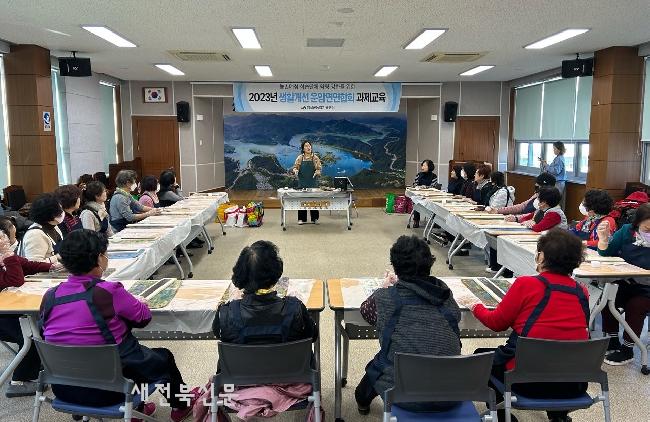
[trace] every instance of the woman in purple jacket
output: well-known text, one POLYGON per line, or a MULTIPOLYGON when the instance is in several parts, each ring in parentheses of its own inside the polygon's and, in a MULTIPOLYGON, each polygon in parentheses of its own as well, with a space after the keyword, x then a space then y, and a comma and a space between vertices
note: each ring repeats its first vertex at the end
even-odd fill
MULTIPOLYGON (((198 395, 198 388, 192 389, 193 397, 189 404, 178 397, 184 382, 171 352, 164 348, 150 349, 140 344, 130 329, 145 327, 153 317, 147 305, 131 294, 118 282, 104 281, 100 278, 108 265, 106 253, 108 242, 105 236, 94 231, 83 229, 71 232, 61 243, 59 252, 63 265, 71 274, 66 281, 48 291, 43 298, 40 311, 40 322, 45 340, 55 344, 84 346, 110 344, 117 344, 125 377, 134 381, 136 385, 147 384, 169 384, 167 400, 172 407, 171 417, 172 421, 180 421, 189 415, 198 395)), ((53 385, 53 393, 62 400, 91 406, 108 406, 124 401, 124 394, 77 387, 53 385)), ((154 412, 156 406, 148 402, 141 411, 148 415, 154 412)))

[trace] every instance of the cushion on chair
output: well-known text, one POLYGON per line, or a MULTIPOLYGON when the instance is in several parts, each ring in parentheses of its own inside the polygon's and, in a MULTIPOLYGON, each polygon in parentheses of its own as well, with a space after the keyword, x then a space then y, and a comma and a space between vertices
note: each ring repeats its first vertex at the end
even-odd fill
MULTIPOLYGON (((109 406, 101 407, 95 407, 66 402, 55 397, 52 403, 52 408, 60 412, 71 414, 82 415, 91 417, 95 417, 119 419, 123 419, 123 413, 119 408, 124 405, 124 402, 109 406)), ((143 402, 141 394, 133 394, 133 409, 135 410, 143 402)), ((148 385, 148 395, 153 394, 156 390, 156 383, 152 383, 148 385)), ((164 384, 162 381, 157 384, 164 384)))
POLYGON ((396 405, 392 405, 391 410, 391 415, 397 418, 397 422, 424 421, 449 422, 453 422, 480 421, 481 419, 479 414, 471 401, 466 401, 448 411, 440 412, 411 412, 403 409, 396 405))
MULTIPOLYGON (((586 393, 576 398, 566 399, 553 399, 529 398, 513 392, 512 395, 516 397, 516 402, 512 402, 512 409, 531 410, 564 410, 583 409, 588 408, 594 404, 594 400, 586 393)), ((491 377, 490 381, 502 395, 505 390, 505 384, 494 377, 491 377)))

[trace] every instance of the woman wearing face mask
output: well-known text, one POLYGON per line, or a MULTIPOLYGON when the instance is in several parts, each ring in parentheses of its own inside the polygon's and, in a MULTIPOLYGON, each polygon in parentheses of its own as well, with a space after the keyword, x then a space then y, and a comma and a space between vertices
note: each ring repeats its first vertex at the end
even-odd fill
POLYGON ((138 202, 142 205, 151 208, 160 208, 160 202, 157 193, 160 189, 160 186, 155 176, 144 176, 140 183, 142 194, 138 202))
POLYGON ((547 173, 543 173, 538 175, 535 181, 534 188, 534 194, 527 200, 521 203, 509 206, 485 209, 487 212, 496 213, 507 215, 515 215, 519 217, 523 216, 525 214, 535 211, 537 203, 535 202, 537 198, 539 190, 544 187, 550 187, 554 186, 556 182, 555 177, 547 173))
POLYGON ((116 182, 117 188, 110 202, 110 223, 114 232, 118 232, 124 229, 127 225, 144 219, 147 217, 160 214, 161 210, 142 205, 133 199, 130 193, 137 189, 137 185, 136 181, 137 175, 135 171, 131 170, 121 170, 116 177, 116 182))
POLYGON ((586 217, 577 224, 575 228, 571 229, 571 232, 580 237, 587 246, 593 249, 597 248, 599 236, 598 237, 597 228, 601 222, 607 221, 610 232, 610 237, 616 230, 616 224, 615 219, 607 215, 612 211, 613 201, 610 195, 604 190, 593 189, 586 192, 583 202, 579 205, 580 213, 586 217))
MULTIPOLYGON (((609 223, 604 220, 598 227, 598 253, 603 256, 617 256, 622 258, 628 263, 650 271, 650 204, 643 204, 636 211, 634 223, 624 225, 611 237, 609 223)), ((626 322, 636 335, 640 338, 646 316, 650 313, 650 285, 638 283, 639 280, 628 279, 617 282, 618 288, 616 299, 616 307, 624 310, 626 322)), ((623 343, 621 344, 618 337, 619 327, 618 322, 606 307, 602 312, 603 330, 605 334, 612 336, 608 349, 608 354, 605 359, 605 363, 612 365, 623 365, 632 361, 634 356, 633 349, 634 343, 626 332, 623 336, 623 343)))
POLYGON ((160 185, 157 193, 161 207, 165 207, 170 206, 184 199, 184 197, 181 192, 180 187, 177 183, 175 172, 171 169, 169 169, 162 172, 159 178, 160 185))
MULTIPOLYGON (((108 265, 106 254, 108 242, 105 236, 94 231, 82 229, 72 232, 61 244, 61 261, 71 275, 62 283, 46 292, 42 299, 39 316, 44 339, 52 343, 71 346, 116 345, 119 353, 124 375, 138 384, 159 383, 168 386, 166 400, 172 408, 170 419, 175 422, 182 421, 190 414, 198 396, 198 388, 191 390, 187 387, 189 404, 181 398, 181 387, 185 384, 171 352, 163 348, 148 348, 140 344, 132 332, 132 328, 143 328, 151 321, 152 315, 146 303, 129 293, 121 283, 101 280, 101 276, 108 265)), ((52 385, 52 391, 56 397, 67 402, 96 407, 109 406, 124 401, 123 393, 105 392, 97 394, 87 388, 59 385, 52 385)), ((138 410, 148 415, 154 412, 156 404, 143 402, 138 410)))
POLYGON ((491 170, 489 166, 484 164, 478 166, 475 174, 474 179, 475 188, 473 197, 472 198, 473 202, 480 205, 485 205, 485 203, 489 198, 489 193, 492 191, 493 187, 490 181, 490 176, 491 170))
POLYGON ((565 230, 568 228, 567 219, 559 204, 561 197, 560 193, 554 186, 540 189, 538 197, 537 211, 525 215, 521 217, 510 215, 505 218, 506 221, 514 221, 522 223, 526 227, 531 229, 536 232, 542 232, 557 227, 565 230))
MULTIPOLYGON (((38 262, 30 261, 15 254, 18 244, 16 237, 16 228, 12 220, 7 217, 0 217, 0 290, 10 287, 21 287, 25 281, 24 276, 43 272, 48 272, 53 264, 46 262, 38 262)), ((7 386, 6 396, 10 398, 34 395, 36 388, 36 381, 41 365, 39 357, 35 348, 32 346, 25 357, 14 371, 11 383, 7 386)), ((23 337, 19 322, 20 315, 7 315, 0 315, 0 340, 17 344, 21 349, 23 345, 23 337)))
POLYGON ((82 189, 74 185, 66 185, 58 187, 53 193, 61 205, 65 213, 64 221, 59 226, 64 238, 71 231, 83 228, 79 218, 76 214, 81 204, 82 189))
MULTIPOLYGON (((304 140, 301 145, 301 153, 296 159, 292 171, 295 176, 297 176, 300 188, 314 188, 318 186, 317 177, 321 176, 322 164, 318 156, 313 153, 311 142, 304 140)), ((307 220, 307 210, 298 210, 298 224, 304 224, 307 220)), ((310 210, 310 218, 312 223, 318 224, 319 214, 319 210, 310 210)))
POLYGON ((469 162, 464 164, 461 172, 461 176, 463 180, 463 186, 461 189, 460 195, 461 195, 467 198, 472 199, 474 195, 476 189, 476 185, 474 181, 477 168, 473 163, 469 162))
POLYGON ((54 263, 58 262, 58 246, 63 237, 62 233, 58 226, 64 221, 65 214, 61 206, 56 198, 53 194, 47 193, 38 197, 32 204, 30 210, 30 219, 35 222, 28 229, 25 234, 19 247, 18 254, 32 261, 47 262, 54 263))
MULTIPOLYGON (((572 272, 584 261, 584 247, 578 238, 564 230, 554 229, 538 239, 536 259, 538 275, 518 277, 495 309, 491 310, 482 305, 473 294, 455 298, 458 303, 470 309, 475 317, 488 328, 496 332, 504 331, 511 328, 512 332, 505 345, 499 346, 495 351, 492 375, 503 383, 504 372, 513 368, 518 336, 552 340, 585 340, 589 338, 588 325, 590 313, 587 289, 571 277, 572 272)), ((587 390, 587 383, 533 383, 514 385, 514 392, 527 397, 550 399, 567 399, 581 396, 587 390)), ((563 422, 570 421, 566 411, 549 411, 547 414, 551 422, 563 422)), ((477 349, 475 353, 494 351, 494 349, 477 349)), ((498 397, 497 402, 502 401, 502 397, 498 397)), ((500 411, 499 420, 503 417, 500 411)))

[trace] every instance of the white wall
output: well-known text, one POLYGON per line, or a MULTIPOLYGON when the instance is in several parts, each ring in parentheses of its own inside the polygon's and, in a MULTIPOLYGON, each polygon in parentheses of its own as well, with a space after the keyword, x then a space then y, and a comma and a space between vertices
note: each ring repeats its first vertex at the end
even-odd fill
MULTIPOLYGON (((224 186, 225 180, 223 161, 223 113, 219 112, 221 106, 227 111, 231 106, 232 84, 220 83, 158 82, 151 81, 127 81, 122 83, 122 118, 124 153, 125 160, 132 159, 131 115, 176 115, 174 102, 184 100, 190 103, 192 122, 179 124, 179 139, 181 163, 181 182, 183 191, 206 190, 224 186), (145 104, 142 99, 143 86, 165 86, 170 100, 165 104, 145 104), (196 114, 202 114, 205 120, 197 122, 196 114)), ((455 101, 459 103, 459 116, 479 115, 500 116, 499 151, 499 169, 505 168, 507 153, 509 102, 509 84, 499 82, 453 82, 433 85, 404 85, 400 110, 407 112, 407 152, 406 183, 410 184, 422 160, 428 158, 436 162, 436 170, 443 186, 448 182, 448 163, 453 157, 455 124, 442 121, 445 101, 455 101), (437 121, 431 121, 431 115, 437 115, 437 121)))
POLYGON ((92 77, 63 77, 67 112, 67 123, 69 148, 70 176, 71 182, 75 183, 78 177, 85 173, 92 174, 99 171, 109 171, 105 167, 104 158, 105 148, 102 134, 106 131, 113 130, 114 122, 102 118, 100 89, 99 80, 105 80, 118 84, 119 80, 103 75, 93 73, 92 77))
MULTIPOLYGON (((509 110, 509 87, 507 83, 497 82, 457 82, 446 82, 441 85, 440 117, 444 115, 444 102, 453 101, 458 103, 458 116, 500 116, 500 124, 498 145, 499 151, 498 169, 505 170, 507 159, 508 126, 509 110)), ((453 159, 454 147, 455 123, 440 121, 440 149, 438 165, 438 176, 443 186, 447 185, 449 173, 449 160, 453 159)))

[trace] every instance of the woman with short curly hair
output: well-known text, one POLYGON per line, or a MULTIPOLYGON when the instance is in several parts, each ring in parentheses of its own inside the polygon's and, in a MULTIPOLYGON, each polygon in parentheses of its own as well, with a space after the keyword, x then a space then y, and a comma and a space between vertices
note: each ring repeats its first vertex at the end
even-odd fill
POLYGON ((586 192, 583 200, 579 207, 580 212, 584 217, 571 231, 576 235, 582 239, 584 244, 593 249, 597 249, 599 239, 597 229, 600 223, 604 221, 608 221, 608 226, 611 236, 617 229, 615 219, 608 215, 612 210, 613 204, 613 200, 606 190, 592 189, 586 192))
POLYGON ((19 248, 19 254, 31 261, 47 262, 54 263, 58 262, 58 246, 63 237, 62 233, 58 225, 64 222, 65 214, 59 202, 54 195, 49 192, 38 197, 32 204, 30 210, 30 219, 35 222, 29 227, 24 236, 19 248))
POLYGON ((59 226, 62 232, 64 238, 72 231, 82 228, 82 225, 77 213, 81 204, 82 189, 74 185, 64 185, 57 188, 53 193, 59 202, 65 213, 64 221, 59 226))

